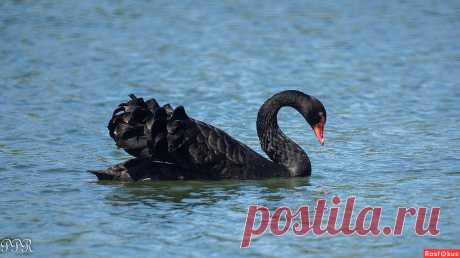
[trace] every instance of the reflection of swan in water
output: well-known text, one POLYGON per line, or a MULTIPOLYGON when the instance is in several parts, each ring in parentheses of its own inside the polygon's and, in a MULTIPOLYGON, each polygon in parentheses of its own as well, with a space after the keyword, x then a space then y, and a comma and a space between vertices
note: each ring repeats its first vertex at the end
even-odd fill
POLYGON ((287 90, 274 95, 265 102, 259 110, 257 120, 257 131, 262 148, 271 160, 267 159, 219 129, 200 121, 190 118, 186 113, 184 108, 180 106, 173 110, 170 105, 160 107, 154 99, 144 102, 142 98, 137 98, 131 94, 132 100, 126 103, 122 103, 115 111, 108 127, 111 136, 118 145, 136 158, 104 170, 92 171, 99 179, 137 180, 147 178, 158 180, 197 179, 256 179, 270 177, 282 177, 309 176, 311 172, 310 160, 301 147, 285 135, 278 126, 277 119, 278 111, 283 107, 288 106, 296 109, 313 129, 319 141, 323 144, 323 132, 326 121, 326 111, 321 102, 315 98, 299 91, 287 90))
MULTIPOLYGON (((268 201, 284 199, 284 195, 280 193, 281 191, 292 190, 296 192, 300 195, 305 196, 306 189, 309 185, 308 179, 298 178, 275 178, 253 181, 239 181, 235 180, 215 181, 185 181, 180 184, 174 181, 145 181, 134 184, 126 184, 122 187, 113 188, 113 193, 105 196, 106 200, 110 204, 118 206, 130 206, 137 202, 143 203, 144 205, 154 207, 158 205, 163 207, 165 203, 171 203, 177 205, 175 208, 182 209, 185 207, 206 206, 212 206, 218 202, 236 198, 244 194, 256 195, 258 200, 264 200, 268 201), (189 201, 187 200, 200 200, 198 201, 189 201)), ((119 185, 119 182, 102 181, 97 184, 112 184, 119 185)))

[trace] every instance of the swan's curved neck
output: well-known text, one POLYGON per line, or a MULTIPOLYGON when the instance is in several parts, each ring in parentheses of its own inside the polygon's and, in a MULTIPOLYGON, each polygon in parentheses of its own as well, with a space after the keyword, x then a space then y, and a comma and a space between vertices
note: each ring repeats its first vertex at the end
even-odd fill
POLYGON ((264 151, 273 161, 286 167, 290 172, 291 176, 309 176, 311 173, 311 165, 308 156, 302 148, 282 132, 278 125, 277 117, 279 110, 283 107, 288 106, 297 110, 306 120, 311 113, 311 106, 308 101, 305 101, 305 98, 309 99, 311 97, 298 91, 284 91, 273 96, 264 103, 259 110, 257 120, 257 131, 261 146, 264 151))

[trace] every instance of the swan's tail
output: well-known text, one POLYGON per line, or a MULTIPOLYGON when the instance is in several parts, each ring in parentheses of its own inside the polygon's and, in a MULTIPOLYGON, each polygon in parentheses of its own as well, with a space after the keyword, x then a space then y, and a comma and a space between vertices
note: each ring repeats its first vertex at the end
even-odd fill
POLYGON ((98 180, 110 180, 129 181, 133 181, 133 180, 128 172, 128 169, 121 163, 122 164, 117 164, 106 169, 98 170, 89 170, 87 171, 97 176, 98 180))
POLYGON ((134 158, 122 163, 117 164, 108 168, 100 170, 89 170, 87 171, 97 176, 98 180, 134 181, 145 180, 147 179, 154 180, 170 180, 185 179, 191 177, 184 170, 174 164, 154 161, 147 158, 134 158))

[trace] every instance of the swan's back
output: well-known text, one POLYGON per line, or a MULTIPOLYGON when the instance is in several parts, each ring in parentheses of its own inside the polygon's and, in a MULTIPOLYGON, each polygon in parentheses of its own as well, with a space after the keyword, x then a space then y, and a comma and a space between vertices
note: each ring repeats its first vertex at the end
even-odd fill
POLYGON ((174 112, 173 116, 167 124, 167 132, 168 150, 174 158, 176 164, 196 172, 194 173, 197 178, 209 178, 213 179, 222 178, 250 178, 263 177, 264 171, 263 167, 274 166, 278 167, 277 165, 266 159, 246 145, 235 139, 222 130, 206 123, 188 117, 182 107, 178 107, 174 112))

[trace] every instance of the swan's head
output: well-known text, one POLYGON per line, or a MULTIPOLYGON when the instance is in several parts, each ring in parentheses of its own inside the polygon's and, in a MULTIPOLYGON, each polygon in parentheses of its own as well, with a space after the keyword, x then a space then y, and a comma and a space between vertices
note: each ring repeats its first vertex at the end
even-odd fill
POLYGON ((321 145, 325 144, 324 143, 324 129, 326 121, 326 111, 323 105, 319 100, 312 96, 310 96, 309 106, 309 111, 307 116, 306 117, 307 122, 309 123, 313 130, 317 138, 321 145))
POLYGON ((326 111, 323 104, 319 100, 314 97, 297 90, 285 90, 274 95, 265 102, 260 109, 258 115, 258 131, 259 137, 268 137, 265 133, 267 127, 270 123, 270 121, 277 123, 277 114, 280 109, 285 106, 290 106, 298 111, 312 128, 321 145, 324 145, 324 129, 326 121, 326 111))

